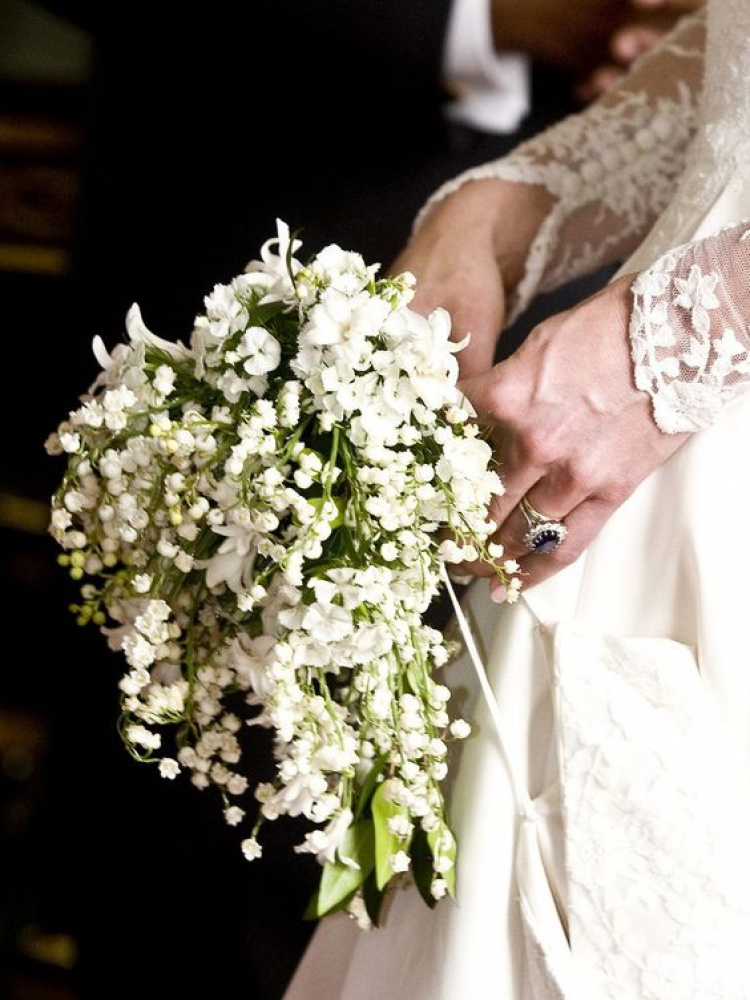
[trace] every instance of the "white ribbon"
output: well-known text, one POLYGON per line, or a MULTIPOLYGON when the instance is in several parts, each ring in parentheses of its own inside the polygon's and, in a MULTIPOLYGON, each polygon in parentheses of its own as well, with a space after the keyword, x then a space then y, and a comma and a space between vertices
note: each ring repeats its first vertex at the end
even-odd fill
POLYGON ((487 704, 519 812, 524 818, 534 820, 538 819, 538 813, 524 781, 509 752, 504 734, 507 730, 481 658, 472 634, 470 626, 454 590, 444 564, 441 568, 441 574, 447 589, 468 655, 476 673, 482 693, 487 704))

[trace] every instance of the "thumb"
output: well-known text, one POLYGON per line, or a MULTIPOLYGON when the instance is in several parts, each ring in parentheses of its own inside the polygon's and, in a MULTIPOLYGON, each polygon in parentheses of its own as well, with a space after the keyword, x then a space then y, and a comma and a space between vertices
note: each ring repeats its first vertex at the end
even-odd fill
POLYGON ((504 303, 499 297, 495 302, 490 299, 478 300, 469 294, 454 303, 454 308, 449 310, 452 322, 452 339, 458 342, 468 336, 468 343, 456 356, 458 362, 461 379, 468 381, 488 372, 493 366, 504 319, 504 303))
POLYGON ((491 427, 493 423, 493 415, 498 397, 498 384, 506 361, 493 365, 486 365, 478 370, 462 376, 458 384, 459 391, 468 399, 476 413, 479 422, 491 427))
MULTIPOLYGON (((458 387, 463 391, 463 383, 466 382, 470 390, 474 392, 474 380, 487 373, 493 366, 496 344, 495 337, 485 334, 477 333, 468 328, 469 341, 456 356, 458 362, 461 380, 458 387)), ((457 332, 452 339, 460 339, 457 332)))

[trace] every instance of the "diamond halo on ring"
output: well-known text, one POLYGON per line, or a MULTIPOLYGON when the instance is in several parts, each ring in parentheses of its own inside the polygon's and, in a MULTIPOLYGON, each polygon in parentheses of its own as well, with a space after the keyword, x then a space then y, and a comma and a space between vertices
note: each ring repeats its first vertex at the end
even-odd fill
POLYGON ((521 499, 520 507, 529 528, 522 539, 529 553, 547 554, 555 549, 563 542, 567 535, 568 529, 562 521, 543 514, 535 509, 525 496, 521 499))

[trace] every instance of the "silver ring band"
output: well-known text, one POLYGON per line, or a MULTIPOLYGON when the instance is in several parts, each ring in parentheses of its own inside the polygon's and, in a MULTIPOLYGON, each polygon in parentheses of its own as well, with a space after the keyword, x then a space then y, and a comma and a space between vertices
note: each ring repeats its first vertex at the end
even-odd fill
POLYGON ((523 538, 528 553, 546 554, 557 548, 567 536, 568 530, 563 521, 548 516, 535 509, 525 496, 520 500, 520 509, 526 520, 528 529, 523 538))

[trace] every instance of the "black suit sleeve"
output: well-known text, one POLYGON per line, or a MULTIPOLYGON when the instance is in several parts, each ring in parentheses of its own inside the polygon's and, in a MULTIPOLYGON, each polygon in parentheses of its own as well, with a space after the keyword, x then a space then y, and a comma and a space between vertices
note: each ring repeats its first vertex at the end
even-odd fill
POLYGON ((368 70, 382 78, 409 82, 408 91, 439 87, 442 58, 451 0, 263 0, 257 3, 214 0, 208 5, 190 5, 139 0, 39 0, 42 6, 91 33, 95 39, 140 39, 162 36, 178 47, 198 31, 207 30, 209 38, 212 24, 221 24, 246 42, 248 56, 269 54, 293 56, 299 66, 309 63, 319 48, 323 71, 331 71, 331 60, 345 70, 368 70), (254 52, 255 44, 262 38, 263 53, 254 52))

